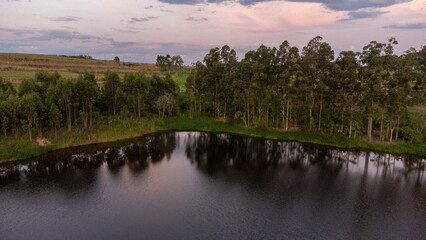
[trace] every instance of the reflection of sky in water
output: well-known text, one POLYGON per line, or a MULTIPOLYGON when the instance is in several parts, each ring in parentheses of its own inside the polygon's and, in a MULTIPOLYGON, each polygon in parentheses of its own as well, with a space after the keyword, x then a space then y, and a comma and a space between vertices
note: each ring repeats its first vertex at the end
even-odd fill
POLYGON ((425 234, 424 221, 426 217, 426 191, 424 174, 424 164, 419 168, 420 160, 356 151, 349 152, 310 144, 290 143, 224 134, 186 133, 169 133, 152 134, 138 139, 62 150, 31 160, 2 166, 3 175, 1 179, 0 196, 0 209, 0 239, 59 239, 68 238, 117 239, 140 238, 157 239, 220 238, 258 239, 285 238, 320 239, 367 239, 371 238, 392 239, 418 239, 425 234))

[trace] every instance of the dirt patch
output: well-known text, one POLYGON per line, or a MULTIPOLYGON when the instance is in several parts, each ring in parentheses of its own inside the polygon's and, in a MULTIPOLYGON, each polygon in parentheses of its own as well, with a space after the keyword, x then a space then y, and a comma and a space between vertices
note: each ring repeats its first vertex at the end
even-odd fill
POLYGON ((39 146, 45 147, 51 144, 50 141, 46 140, 48 139, 38 137, 37 138, 36 140, 39 146))

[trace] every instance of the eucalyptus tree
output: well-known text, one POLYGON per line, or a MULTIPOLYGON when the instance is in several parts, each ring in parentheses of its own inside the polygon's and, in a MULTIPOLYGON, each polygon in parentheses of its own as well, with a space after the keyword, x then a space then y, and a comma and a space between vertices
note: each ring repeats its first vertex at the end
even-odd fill
POLYGON ((175 101, 174 96, 170 93, 166 93, 163 95, 159 96, 157 100, 155 102, 155 107, 157 108, 159 116, 159 118, 164 118, 166 111, 169 116, 172 115, 172 110, 175 103, 175 101))
POLYGON ((254 75, 256 74, 257 56, 256 51, 248 51, 245 55, 245 57, 241 60, 239 70, 240 76, 233 82, 234 92, 234 104, 235 104, 242 108, 245 108, 245 114, 247 119, 246 124, 247 126, 251 126, 252 121, 251 121, 254 117, 254 99, 253 101, 255 95, 254 90, 254 75), (249 109, 252 108, 252 110, 249 109))
POLYGON ((52 103, 50 107, 49 114, 49 119, 51 127, 52 128, 54 132, 55 138, 57 137, 57 129, 60 128, 60 123, 62 116, 60 111, 56 104, 52 103))
POLYGON ((120 80, 118 73, 109 70, 105 72, 104 77, 104 82, 103 93, 105 98, 108 103, 108 107, 110 111, 114 115, 116 114, 117 110, 117 92, 120 88, 121 87, 120 80))
POLYGON ((342 108, 342 115, 340 131, 343 133, 343 129, 344 123, 343 118, 345 110, 349 108, 349 117, 348 136, 351 137, 352 135, 353 121, 353 115, 354 111, 358 109, 358 103, 359 105, 358 97, 360 93, 360 89, 361 83, 359 76, 359 64, 357 58, 357 54, 352 51, 344 51, 339 54, 336 63, 339 68, 339 73, 336 79, 338 81, 337 85, 339 93, 338 94, 338 103, 340 103, 342 108))
POLYGON ((36 91, 36 84, 34 80, 32 79, 24 79, 20 84, 18 89, 19 97, 22 97, 23 95, 32 93, 36 91))
POLYGON ((308 96, 307 100, 309 105, 310 123, 310 130, 313 122, 312 117, 312 112, 314 105, 315 101, 317 101, 319 106, 318 117, 318 130, 321 130, 321 122, 324 99, 324 95, 327 94, 327 83, 330 79, 331 71, 331 61, 334 60, 334 52, 329 44, 325 42, 322 42, 322 37, 318 36, 310 41, 307 46, 303 47, 303 53, 302 62, 303 70, 305 74, 304 81, 305 79, 305 86, 308 91, 308 96))
POLYGON ((30 141, 32 141, 32 127, 35 123, 38 116, 38 112, 42 106, 43 104, 41 98, 38 93, 32 92, 34 93, 29 93, 22 96, 19 103, 19 107, 24 117, 25 115, 28 130, 29 138, 30 141))
POLYGON ((228 109, 231 108, 233 97, 233 92, 232 85, 235 80, 238 76, 238 66, 236 54, 235 50, 231 49, 227 44, 221 48, 220 53, 220 61, 223 67, 222 68, 223 72, 222 77, 219 81, 219 88, 220 90, 218 94, 219 101, 222 108, 223 117, 227 117, 227 110, 230 112, 228 109))
POLYGON ((282 93, 281 99, 282 111, 281 109, 282 118, 282 122, 281 127, 288 131, 289 123, 290 107, 294 97, 293 95, 295 82, 297 78, 298 62, 300 59, 299 55, 299 51, 297 47, 291 47, 288 41, 284 41, 279 47, 277 51, 277 83, 282 93))
POLYGON ((84 128, 88 128, 88 121, 91 128, 93 124, 93 106, 94 102, 98 99, 99 95, 99 89, 97 85, 93 74, 85 73, 87 74, 80 74, 77 80, 74 84, 74 92, 75 102, 78 102, 78 105, 81 106, 81 117, 83 118, 83 122, 84 128))
POLYGON ((223 66, 220 61, 221 61, 221 54, 219 48, 212 48, 206 55, 203 60, 205 64, 206 68, 204 79, 204 84, 206 85, 206 89, 210 89, 207 93, 209 98, 212 103, 213 112, 216 117, 218 117, 220 113, 220 109, 219 92, 221 91, 219 83, 222 78, 223 72, 223 66))
POLYGON ((361 61, 364 66, 361 70, 362 82, 362 89, 363 103, 367 117, 367 136, 369 141, 373 140, 372 139, 373 123, 373 117, 374 113, 377 108, 377 104, 380 103, 379 98, 383 98, 382 97, 384 86, 384 76, 385 72, 383 66, 383 58, 384 50, 387 45, 373 41, 363 48, 363 51, 360 56, 361 61))
POLYGON ((67 121, 67 127, 68 131, 72 131, 72 109, 73 97, 74 87, 73 83, 69 80, 65 79, 59 79, 57 83, 54 87, 52 93, 51 99, 56 99, 59 104, 62 108, 65 108, 66 117, 67 121))
POLYGON ((130 73, 125 75, 123 83, 123 88, 124 92, 130 96, 133 100, 132 102, 133 102, 132 106, 128 106, 130 107, 134 110, 134 114, 139 118, 141 117, 142 106, 147 94, 149 89, 148 87, 148 83, 144 75, 140 74, 136 74, 130 73))
POLYGON ((40 95, 41 93, 41 97, 45 98, 48 90, 49 86, 56 83, 61 77, 61 76, 58 72, 50 73, 49 73, 45 71, 38 71, 35 75, 35 83, 38 84, 40 95))

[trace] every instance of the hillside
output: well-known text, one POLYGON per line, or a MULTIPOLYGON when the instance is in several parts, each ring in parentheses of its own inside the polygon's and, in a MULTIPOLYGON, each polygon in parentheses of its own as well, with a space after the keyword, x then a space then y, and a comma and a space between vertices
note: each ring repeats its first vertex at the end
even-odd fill
POLYGON ((5 80, 17 84, 25 78, 32 78, 37 71, 44 70, 50 72, 58 71, 63 77, 70 78, 77 77, 79 72, 86 70, 95 74, 98 79, 103 76, 104 72, 108 70, 116 71, 120 76, 124 76, 125 73, 134 72, 143 72, 149 75, 156 73, 160 73, 160 69, 155 64, 143 63, 131 63, 123 62, 119 64, 113 61, 107 60, 100 60, 80 58, 60 55, 23 54, 15 53, 0 53, 0 75, 5 80))

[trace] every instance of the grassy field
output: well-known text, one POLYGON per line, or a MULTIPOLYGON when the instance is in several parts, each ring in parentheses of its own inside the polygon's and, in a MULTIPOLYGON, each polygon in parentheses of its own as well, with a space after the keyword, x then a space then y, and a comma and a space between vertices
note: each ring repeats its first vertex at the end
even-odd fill
MULTIPOLYGON (((36 72, 43 70, 49 72, 58 72, 63 78, 76 78, 81 71, 88 71, 94 73, 98 83, 101 87, 103 83, 102 81, 105 71, 110 70, 115 71, 123 78, 126 73, 136 73, 141 72, 147 75, 157 74, 161 75, 160 68, 154 64, 144 63, 129 63, 127 62, 119 64, 113 61, 78 58, 67 56, 32 54, 6 53, 0 53, 0 76, 3 80, 13 83, 16 88, 23 79, 27 79, 34 78, 36 72)), ((172 74, 172 77, 179 87, 182 92, 186 89, 185 85, 186 79, 189 74, 189 70, 185 67, 183 71, 179 74, 172 74)))
POLYGON ((108 70, 116 71, 120 76, 124 76, 125 73, 136 72, 143 72, 148 75, 151 75, 155 73, 160 73, 160 69, 155 64, 141 63, 121 63, 119 64, 113 61, 77 58, 66 56, 51 55, 31 54, 5 53, 0 53, 0 75, 5 80, 16 84, 26 78, 33 78, 36 72, 42 70, 50 72, 54 72, 56 71, 66 78, 72 78, 77 77, 79 72, 84 71, 93 72, 98 80, 101 80, 105 71, 108 70))
POLYGON ((34 142, 29 142, 26 135, 17 138, 12 136, 5 140, 0 140, 0 162, 27 158, 49 152, 57 149, 75 146, 95 143, 106 142, 135 137, 154 132, 166 130, 187 131, 199 131, 229 133, 280 140, 291 141, 306 142, 351 149, 356 148, 402 155, 408 154, 417 155, 421 157, 426 157, 426 145, 422 144, 394 143, 369 143, 365 141, 333 136, 314 134, 308 134, 301 132, 287 132, 271 129, 258 129, 248 128, 223 122, 207 117, 190 118, 182 117, 167 118, 162 120, 156 119, 121 119, 118 117, 109 117, 101 119, 96 122, 96 126, 91 129, 83 129, 79 128, 74 130, 70 133, 64 130, 58 133, 58 137, 55 139, 52 133, 47 133, 43 137, 51 141, 51 145, 45 148, 39 146, 34 142))

